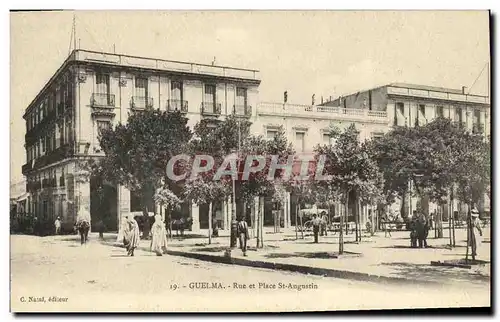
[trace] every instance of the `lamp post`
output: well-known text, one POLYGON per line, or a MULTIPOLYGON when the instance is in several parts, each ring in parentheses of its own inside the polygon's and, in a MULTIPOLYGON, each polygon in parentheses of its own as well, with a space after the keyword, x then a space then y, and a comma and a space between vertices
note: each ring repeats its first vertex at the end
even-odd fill
MULTIPOLYGON (((237 231, 236 208, 236 180, 233 175, 232 180, 232 211, 231 220, 230 243, 230 248, 233 249, 236 247, 237 241, 237 231)), ((239 171, 239 157, 240 147, 241 135, 241 131, 240 120, 237 121, 238 127, 238 146, 236 151, 233 151, 233 156, 231 157, 236 159, 236 172, 238 177, 239 171)))

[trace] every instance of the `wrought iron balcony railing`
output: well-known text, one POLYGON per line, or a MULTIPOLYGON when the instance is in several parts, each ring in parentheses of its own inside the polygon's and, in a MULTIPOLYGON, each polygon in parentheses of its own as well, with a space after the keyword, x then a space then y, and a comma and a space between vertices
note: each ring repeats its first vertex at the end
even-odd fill
POLYGON ((187 113, 188 111, 188 101, 182 100, 173 99, 169 99, 167 102, 167 110, 170 112, 179 111, 182 113, 187 113))
POLYGON ((134 96, 133 95, 131 102, 132 108, 136 109, 140 109, 153 108, 153 99, 152 97, 134 96))
POLYGON ((93 107, 106 108, 114 108, 115 106, 115 96, 114 94, 98 93, 93 93, 91 97, 91 106, 93 107))
POLYGON ((201 111, 202 115, 209 116, 220 116, 221 114, 221 105, 220 103, 208 102, 203 102, 202 104, 201 111))
POLYGON ((252 107, 248 105, 234 105, 233 108, 233 114, 236 116, 251 117, 252 113, 252 107))

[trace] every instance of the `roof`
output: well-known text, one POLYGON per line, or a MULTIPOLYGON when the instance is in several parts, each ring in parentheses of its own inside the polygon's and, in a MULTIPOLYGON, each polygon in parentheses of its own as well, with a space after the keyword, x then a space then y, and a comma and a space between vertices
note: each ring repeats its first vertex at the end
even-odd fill
POLYGON ((390 84, 384 86, 386 86, 401 87, 413 89, 427 90, 432 91, 444 92, 456 94, 462 94, 462 89, 455 89, 440 87, 413 84, 405 83, 392 83, 390 84))

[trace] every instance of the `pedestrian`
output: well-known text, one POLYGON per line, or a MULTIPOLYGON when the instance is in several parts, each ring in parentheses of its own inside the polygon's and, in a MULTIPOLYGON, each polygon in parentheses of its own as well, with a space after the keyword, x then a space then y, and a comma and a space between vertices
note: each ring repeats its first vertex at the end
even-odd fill
POLYGON ((151 232, 152 238, 151 243, 150 250, 156 253, 157 256, 162 256, 162 254, 166 253, 167 249, 167 242, 166 229, 164 224, 160 215, 155 215, 155 221, 151 228, 151 232))
POLYGON ((419 248, 423 248, 427 247, 426 243, 426 239, 425 234, 426 236, 427 225, 425 216, 422 214, 417 215, 417 211, 414 211, 414 215, 417 219, 416 224, 416 229, 418 241, 418 246, 419 248))
POLYGON ((238 234, 240 247, 243 253, 243 256, 247 256, 246 252, 247 250, 247 241, 249 238, 249 234, 248 225, 246 221, 244 220, 242 216, 238 217, 237 232, 238 234))
POLYGON ((61 228, 61 222, 60 217, 57 217, 54 223, 55 229, 55 234, 58 235, 60 234, 61 228))
POLYGON ((327 236, 327 230, 328 219, 327 215, 325 211, 322 211, 320 215, 320 220, 321 224, 320 229, 320 235, 323 236, 327 236))
POLYGON ((124 226, 123 237, 123 243, 126 248, 128 256, 134 256, 134 251, 137 247, 139 243, 140 233, 138 224, 136 220, 130 215, 126 215, 125 218, 126 222, 124 226))
POLYGON ((469 243, 471 247, 472 253, 472 257, 474 260, 477 255, 477 247, 481 242, 475 232, 475 228, 478 231, 480 236, 482 236, 481 222, 480 222, 478 209, 474 208, 471 211, 471 226, 469 230, 469 243))
POLYGON ((81 206, 78 212, 76 223, 75 227, 76 227, 80 235, 81 239, 81 245, 85 244, 88 240, 88 235, 90 228, 91 216, 87 206, 85 205, 86 206, 81 206))
POLYGON ((411 218, 409 228, 410 228, 410 232, 411 248, 417 248, 417 241, 418 237, 417 228, 417 219, 415 213, 411 218))
POLYGON ((384 236, 387 237, 387 236, 392 237, 391 233, 391 229, 390 225, 391 223, 388 215, 386 214, 384 217, 383 222, 384 220, 384 236))
POLYGON ((212 226, 212 237, 218 237, 219 235, 218 221, 216 217, 217 217, 217 215, 214 219, 213 217, 212 226))
POLYGON ((316 214, 313 214, 312 224, 313 228, 314 238, 314 243, 318 243, 318 238, 321 222, 321 221, 316 214))

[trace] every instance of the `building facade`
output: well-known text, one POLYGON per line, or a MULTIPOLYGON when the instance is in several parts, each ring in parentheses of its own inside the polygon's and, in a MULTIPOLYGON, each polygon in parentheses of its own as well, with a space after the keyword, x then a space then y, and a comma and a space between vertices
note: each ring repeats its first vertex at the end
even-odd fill
MULTIPOLYGON (((179 110, 187 115, 191 129, 202 119, 219 119, 233 112, 249 118, 258 99, 259 71, 147 58, 79 50, 74 50, 28 107, 23 117, 26 122, 25 146, 27 162, 21 167, 27 181, 26 188, 30 195, 30 209, 37 217, 51 218, 60 216, 69 227, 75 222, 76 212, 80 204, 89 206, 94 219, 96 198, 92 180, 83 180, 83 174, 76 161, 81 158, 103 156, 98 140, 99 129, 126 122, 129 114, 141 109, 152 108, 169 111, 179 110)), ((141 210, 139 198, 122 186, 114 187, 106 184, 105 197, 109 221, 105 223, 109 230, 116 230, 122 214, 141 210)), ((187 210, 193 214, 195 229, 199 224, 199 206, 190 204, 187 210)))
MULTIPOLYGON (((98 137, 100 129, 126 122, 130 113, 148 108, 170 111, 181 110, 188 119, 188 124, 192 129, 201 119, 220 120, 233 113, 250 121, 252 134, 272 138, 282 125, 288 139, 298 153, 311 153, 316 145, 330 143, 329 129, 332 124, 341 129, 354 123, 362 139, 371 139, 389 131, 393 125, 412 124, 431 121, 436 115, 446 115, 467 124, 473 131, 482 131, 489 135, 489 103, 485 97, 465 94, 457 91, 402 84, 394 84, 342 97, 317 106, 259 102, 259 71, 252 70, 79 50, 75 50, 55 73, 27 108, 23 117, 26 123, 25 148, 27 161, 22 167, 28 194, 27 211, 41 218, 61 217, 67 227, 73 227, 79 205, 88 205, 93 219, 101 217, 98 212, 107 212, 105 225, 109 231, 117 231, 123 213, 141 213, 141 198, 124 187, 104 183, 104 190, 97 192, 95 180, 88 180, 76 160, 89 157, 100 157, 104 155, 99 146, 98 137)), ((193 229, 208 228, 208 206, 185 203, 179 211, 180 215, 193 217, 193 229)), ((215 217, 221 228, 226 229, 230 223, 231 205, 227 200, 214 204, 215 217)), ((295 224, 296 197, 288 194, 282 207, 284 227, 295 224)), ((264 208, 266 225, 273 225, 273 205, 271 200, 267 200, 264 208)), ((152 204, 147 209, 163 213, 156 205, 152 204)), ((364 207, 362 221, 366 220, 369 208, 364 207)))
MULTIPOLYGON (((353 109, 366 110, 370 113, 376 113, 384 110, 387 114, 389 129, 393 126, 407 126, 424 125, 438 117, 445 117, 462 124, 470 131, 476 133, 482 133, 485 137, 489 137, 491 133, 491 124, 490 101, 488 96, 474 95, 468 94, 465 87, 461 89, 455 89, 400 83, 391 84, 355 93, 326 102, 320 105, 335 107, 346 110, 353 109)), ((431 212, 437 209, 437 205, 421 199, 424 211, 431 212)), ((490 199, 486 196, 479 206, 479 211, 489 211, 490 199)), ((417 203, 417 198, 412 198, 411 202, 407 203, 409 212, 416 209, 417 203)), ((466 211, 465 206, 455 201, 454 208, 466 211)), ((447 214, 448 208, 444 206, 443 212, 447 214)), ((399 203, 394 207, 401 207, 399 203)))

